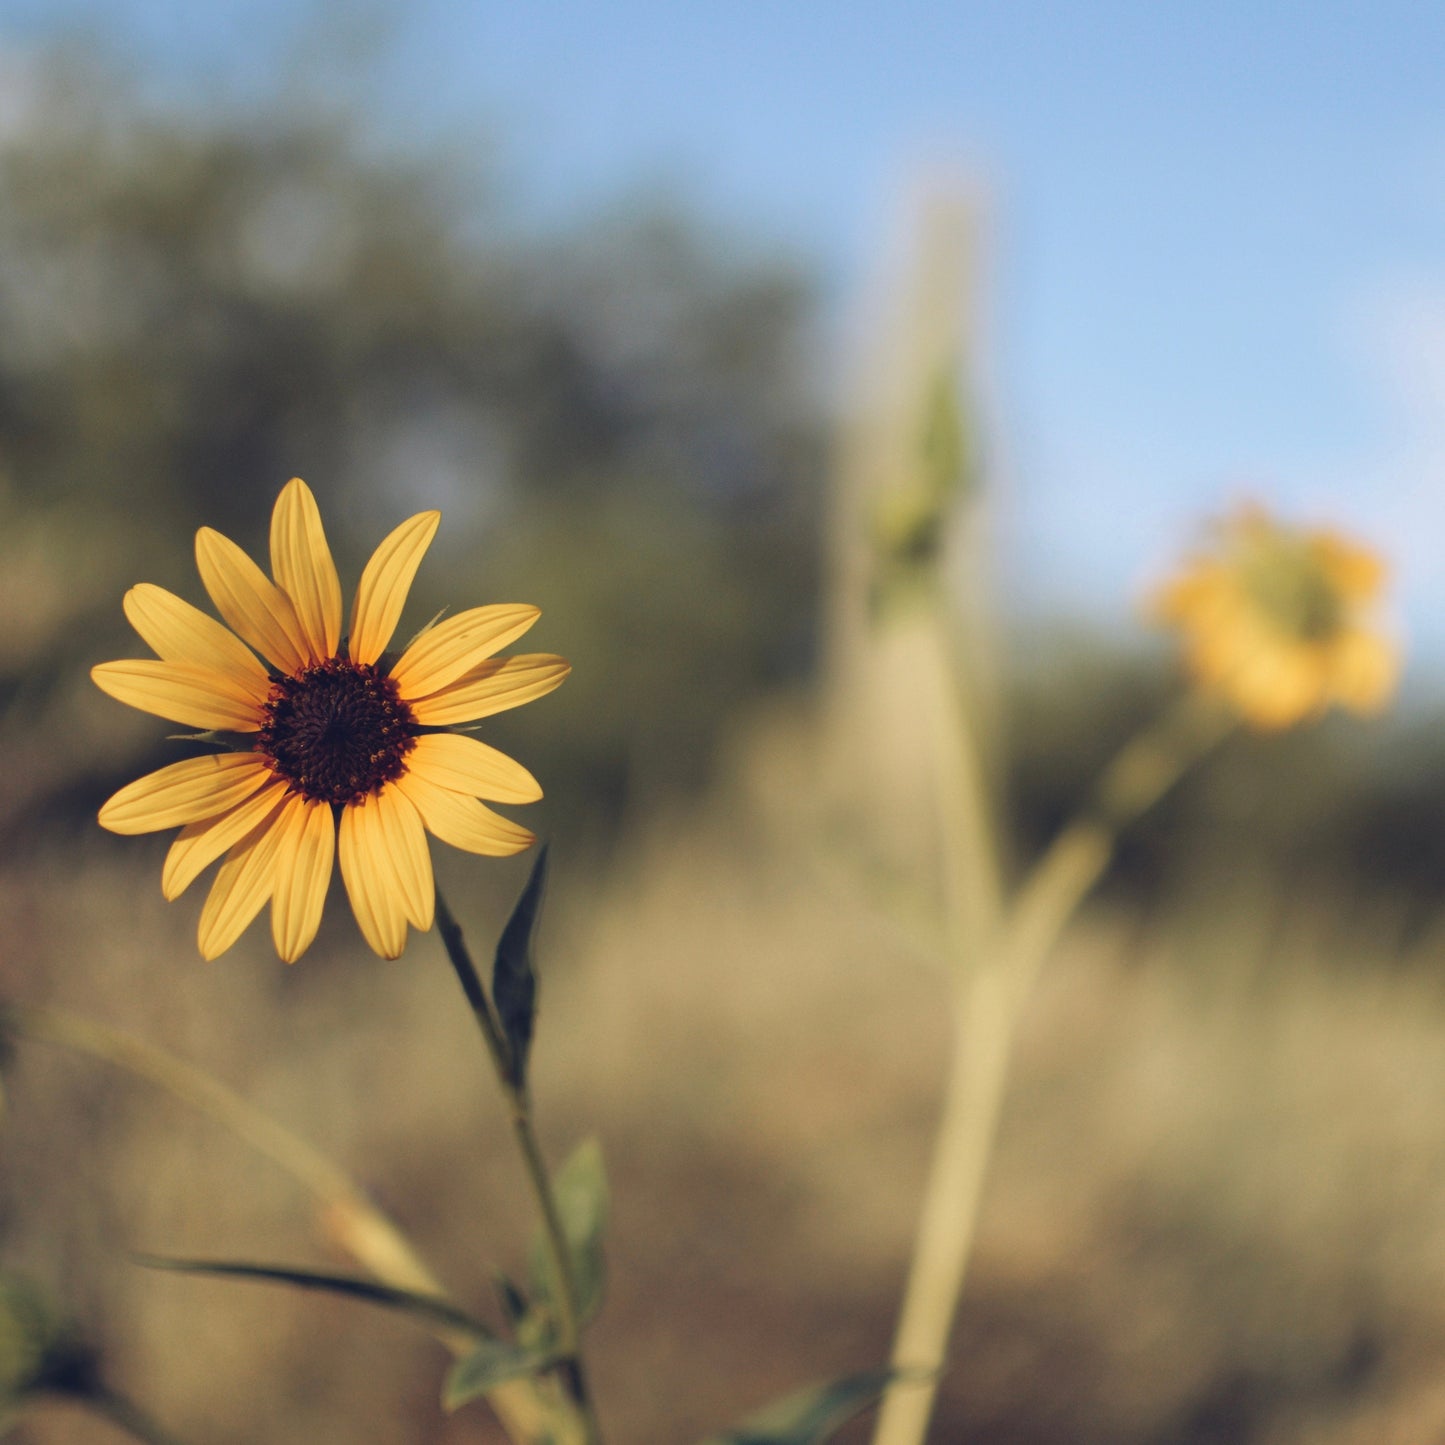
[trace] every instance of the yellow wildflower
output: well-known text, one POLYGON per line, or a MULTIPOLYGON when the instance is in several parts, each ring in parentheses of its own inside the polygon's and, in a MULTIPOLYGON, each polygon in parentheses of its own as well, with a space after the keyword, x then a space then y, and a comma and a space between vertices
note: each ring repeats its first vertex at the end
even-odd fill
POLYGON ((1192 558, 1155 599, 1158 615, 1181 632, 1186 666, 1197 685, 1227 702, 1246 721, 1262 729, 1284 728, 1319 715, 1334 703, 1361 714, 1380 711, 1394 694, 1399 670, 1399 649, 1380 631, 1376 613, 1387 570, 1378 555, 1335 531, 1286 527, 1257 505, 1243 506, 1216 526, 1212 548, 1192 558))
POLYGON ((212 862, 225 855, 200 916, 199 946, 207 959, 229 948, 269 900, 275 948, 287 963, 300 957, 317 933, 335 856, 360 930, 377 954, 394 959, 404 948, 408 924, 424 930, 432 925, 435 893, 426 833, 473 853, 504 857, 531 846, 535 836, 481 802, 527 803, 542 791, 526 768, 475 738, 446 729, 523 704, 555 689, 571 668, 554 655, 493 656, 531 627, 541 613, 535 607, 509 604, 472 608, 427 628, 395 659, 387 651, 415 574, 441 520, 438 511, 419 512, 383 540, 363 571, 344 639, 340 583, 313 495, 301 479, 292 479, 275 503, 270 534, 271 579, 234 543, 208 527, 196 533, 196 558, 203 583, 226 626, 161 587, 140 583, 124 596, 125 615, 158 658, 107 662, 91 670, 95 683, 121 702, 164 718, 229 737, 236 750, 206 753, 165 767, 121 789, 100 809, 99 822, 116 833, 137 834, 181 826, 163 867, 162 892, 173 900, 212 862))

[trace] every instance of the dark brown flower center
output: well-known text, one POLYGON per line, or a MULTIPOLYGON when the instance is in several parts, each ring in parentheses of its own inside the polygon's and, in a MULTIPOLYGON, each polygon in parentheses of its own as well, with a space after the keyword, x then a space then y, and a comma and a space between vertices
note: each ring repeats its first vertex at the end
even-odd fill
POLYGON ((405 774, 405 758, 413 746, 417 727, 413 711, 400 697, 396 683, 372 666, 334 657, 273 682, 255 749, 269 758, 276 772, 307 798, 339 805, 358 801, 405 774))

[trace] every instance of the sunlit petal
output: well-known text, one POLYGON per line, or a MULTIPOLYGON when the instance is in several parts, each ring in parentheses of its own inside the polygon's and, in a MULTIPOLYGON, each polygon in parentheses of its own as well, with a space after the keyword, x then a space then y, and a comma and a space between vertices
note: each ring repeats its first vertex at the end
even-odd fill
POLYGON ((308 650, 299 618, 289 596, 274 584, 239 546, 213 529, 202 527, 196 535, 196 560, 203 583, 218 611, 235 633, 284 673, 296 673, 307 659, 308 650))
POLYGON ((253 652, 228 628, 166 589, 145 582, 130 588, 123 601, 124 612, 139 635, 163 660, 186 663, 226 674, 234 680, 239 690, 259 704, 266 702, 269 686, 268 674, 253 652))
POLYGON ((396 873, 409 921, 420 930, 430 929, 433 920, 435 889, 432 866, 422 820, 415 806, 392 784, 383 788, 374 800, 385 849, 396 873))
POLYGON ((283 962, 295 962, 313 942, 321 921, 335 854, 336 826, 330 805, 294 799, 299 806, 299 823, 289 827, 277 866, 277 878, 271 913, 273 940, 283 962))
POLYGON ((201 914, 198 931, 198 943, 204 959, 214 959, 233 945, 273 893, 276 879, 275 867, 285 832, 296 820, 295 810, 284 804, 278 812, 255 829, 231 850, 218 872, 201 914))
POLYGON ((364 937, 373 950, 384 958, 397 958, 406 946, 407 913, 402 886, 388 851, 375 795, 343 809, 339 828, 338 853, 340 869, 352 909, 364 937))
POLYGON ((312 662, 335 656, 340 642, 342 606, 340 583, 314 496, 302 480, 294 477, 283 490, 273 511, 270 539, 270 550, 273 576, 292 601, 312 662))
POLYGON ((161 660, 137 659, 99 664, 92 668, 91 678, 105 693, 130 706, 194 728, 253 733, 261 726, 261 709, 243 687, 231 675, 191 664, 161 660))
POLYGON ((278 779, 226 812, 207 820, 188 825, 179 833, 168 851, 162 873, 162 894, 168 900, 174 901, 214 861, 279 809, 287 793, 287 785, 278 779))
POLYGON ((492 801, 515 803, 534 802, 542 796, 542 791, 535 779, 521 764, 479 740, 458 734, 441 733, 419 736, 408 759, 408 770, 441 787, 492 801))
POLYGON ((535 654, 488 660, 473 668, 450 685, 429 696, 412 701, 411 706, 418 722, 425 726, 444 726, 478 720, 540 698, 559 686, 571 672, 571 664, 555 655, 535 654))
POLYGON ((100 808, 99 821, 106 829, 123 834, 141 834, 213 818, 256 792, 271 774, 263 759, 252 753, 237 752, 212 754, 187 759, 151 773, 120 789, 100 808))
POLYGON ((440 511, 427 511, 413 516, 399 526, 380 544, 364 569, 354 602, 348 652, 354 661, 374 664, 389 644, 402 612, 415 574, 440 522, 440 511))
POLYGON ((1388 574, 1388 565, 1379 554, 1333 531, 1323 531, 1314 536, 1314 549, 1322 564, 1343 596, 1368 600, 1382 589, 1388 574))
POLYGON ((403 698, 411 699, 425 696, 447 686, 526 632, 540 616, 540 609, 526 605, 505 604, 473 608, 446 619, 427 630, 407 648, 390 672, 403 698))
POLYGON ((1341 640, 1334 659, 1333 690, 1341 704, 1359 713, 1376 713, 1385 706, 1397 688, 1401 669, 1400 647, 1361 629, 1354 629, 1341 640))
POLYGON ((428 831, 445 843, 472 853, 504 858, 522 852, 536 842, 535 834, 488 808, 474 797, 437 786, 412 771, 397 781, 396 787, 413 803, 428 831))

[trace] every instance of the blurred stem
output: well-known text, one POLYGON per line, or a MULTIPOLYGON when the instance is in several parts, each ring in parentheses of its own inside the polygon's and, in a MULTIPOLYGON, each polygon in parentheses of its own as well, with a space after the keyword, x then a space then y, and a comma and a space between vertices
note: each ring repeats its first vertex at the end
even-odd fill
POLYGON ((931 709, 938 726, 935 750, 938 772, 938 802, 944 876, 944 910, 951 951, 961 966, 980 955, 983 943, 998 929, 1004 902, 995 813, 988 785, 986 765, 976 726, 976 710, 968 705, 967 684, 948 630, 948 610, 941 604, 927 610, 925 644, 938 704, 931 709))
POLYGON ((85 1053, 143 1079, 206 1114, 287 1172, 314 1196, 328 1222, 335 1216, 348 1222, 346 1239, 361 1264, 391 1285, 420 1293, 443 1294, 443 1288, 395 1225, 365 1195, 352 1179, 316 1149, 212 1076, 160 1048, 98 1022, 48 1009, 10 1006, 0 1010, 0 1030, 85 1053))
POLYGON ((530 1098, 525 1083, 513 1083, 509 1066, 509 1046, 458 924, 438 888, 436 896, 436 921, 442 942, 476 1020, 507 1103, 510 1122, 541 1219, 543 1244, 559 1296, 551 1302, 557 1313, 558 1372, 579 1414, 587 1445, 600 1445, 601 1435, 591 1398, 581 1351, 581 1333, 575 1276, 552 1185, 535 1133, 530 1098))
POLYGON ((954 1014, 953 1054, 923 1207, 894 1346, 893 1365, 908 1376, 886 1392, 873 1445, 921 1445, 927 1431, 976 1229, 985 1176, 996 1133, 1017 1024, 1039 969, 1071 917, 1101 877, 1112 858, 1121 832, 1151 807, 1186 771, 1224 738, 1234 724, 1226 713, 1188 695, 1122 749, 1102 776, 1086 809, 1057 836, 1017 891, 988 954, 962 970, 954 1014))
MULTIPOLYGON (((358 1185, 320 1152, 218 1080, 160 1048, 94 1021, 49 1009, 10 1006, 0 1009, 0 1035, 9 1033, 74 1050, 107 1063, 156 1086, 207 1115, 290 1174, 316 1200, 327 1234, 378 1280, 399 1289, 446 1298, 446 1290, 394 1223, 368 1199, 358 1185)), ((529 1381, 517 1380, 500 1385, 486 1397, 514 1440, 531 1443, 546 1438, 545 1418, 553 1412, 529 1381)), ((464 1357, 476 1349, 474 1337, 439 1325, 433 1333, 456 1357, 464 1357)))
POLYGON ((1005 963, 1013 980, 1016 1008, 1023 1005, 1040 967, 1075 911, 1096 885, 1111 862, 1120 834, 1151 808, 1190 768, 1223 741, 1237 724, 1232 715, 1209 700, 1187 692, 1117 754, 1098 781, 1089 805, 1056 838, 1032 869, 1014 899, 1004 942, 1005 963))

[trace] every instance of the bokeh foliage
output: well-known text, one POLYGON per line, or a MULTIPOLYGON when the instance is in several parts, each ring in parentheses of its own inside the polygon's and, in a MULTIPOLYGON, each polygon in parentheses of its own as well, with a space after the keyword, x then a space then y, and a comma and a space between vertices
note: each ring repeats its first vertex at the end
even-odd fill
MULTIPOLYGON (((382 146, 359 107, 299 105, 278 92, 202 115, 154 104, 97 60, 64 56, 25 68, 0 145, 0 475, 8 642, 0 656, 11 748, 56 736, 44 723, 68 714, 82 663, 135 651, 117 605, 125 585, 146 577, 203 602, 190 557, 193 529, 211 524, 260 553, 271 500, 289 475, 306 476, 320 497, 348 585, 380 535, 410 510, 441 505, 444 531, 416 589, 416 625, 437 608, 511 599, 538 602, 547 616, 529 644, 578 659, 564 695, 526 720, 525 757, 583 815, 613 819, 641 785, 665 790, 704 778, 722 719, 758 686, 800 669, 813 645, 821 428, 806 379, 810 290, 800 269, 761 253, 731 254, 665 203, 614 211, 541 235, 507 218, 480 171, 444 153, 382 146)), ((86 805, 122 771, 121 748, 101 739, 116 723, 100 714, 68 762, 42 761, 3 815, 69 797, 86 805)))

